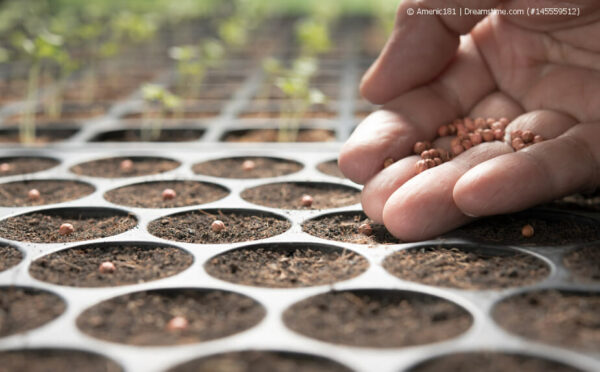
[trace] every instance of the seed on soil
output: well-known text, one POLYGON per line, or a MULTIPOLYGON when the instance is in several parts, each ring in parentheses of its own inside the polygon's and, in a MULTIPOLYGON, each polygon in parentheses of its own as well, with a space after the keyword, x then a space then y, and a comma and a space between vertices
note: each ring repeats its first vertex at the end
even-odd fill
POLYGON ((136 157, 117 157, 94 160, 78 164, 70 168, 70 171, 76 174, 94 177, 108 178, 131 177, 156 174, 167 172, 179 167, 180 163, 174 160, 158 157, 136 157))
POLYGON ((367 223, 364 223, 360 225, 358 229, 360 233, 364 235, 369 236, 373 234, 373 229, 371 225, 367 223))
POLYGON ((41 196, 40 192, 36 189, 32 189, 28 191, 28 198, 33 201, 35 201, 39 200, 41 196))
POLYGON ((116 267, 113 262, 108 261, 104 261, 106 262, 102 262, 99 266, 99 272, 102 274, 111 274, 115 272, 116 271, 116 267))
POLYGON ((17 207, 33 206, 60 203, 81 198, 94 192, 95 188, 90 184, 78 181, 67 180, 45 179, 41 180, 26 180, 9 182, 0 184, 0 206, 17 207))
POLYGON ((245 160, 242 164, 242 169, 245 171, 250 171, 255 169, 256 167, 256 163, 252 160, 245 160))
POLYGON ((522 235, 527 238, 531 238, 534 234, 534 227, 529 224, 525 225, 524 225, 521 230, 522 235))
POLYGON ((401 242, 389 233, 383 225, 375 223, 371 220, 362 212, 343 212, 329 214, 311 219, 302 224, 303 231, 318 237, 329 240, 340 241, 357 244, 367 244, 371 245, 384 244, 396 244, 401 242), (359 227, 364 224, 369 224, 372 229, 372 233, 368 236, 363 234, 359 231, 359 227))
POLYGON ((68 223, 64 223, 60 225, 59 230, 59 234, 64 236, 67 235, 71 235, 75 230, 74 226, 72 224, 68 223))
POLYGON ((70 349, 30 348, 25 349, 5 350, 0 352, 0 365, 3 371, 41 372, 60 371, 110 372, 121 372, 124 370, 113 361, 103 356, 93 353, 70 349))
POLYGON ((3 163, 1 164, 0 165, 0 172, 2 173, 6 173, 10 171, 11 169, 11 165, 7 163, 3 163))
POLYGON ((387 158, 384 160, 383 167, 386 168, 390 166, 395 162, 393 158, 387 158))
POLYGON ((12 175, 33 173, 49 169, 59 164, 60 163, 56 159, 41 157, 4 157, 0 159, 0 176, 8 176, 12 175))
POLYGON ((309 195, 305 194, 301 196, 301 205, 305 207, 311 207, 314 201, 313 197, 309 195))
POLYGON ((222 220, 216 220, 212 222, 211 226, 211 230, 216 233, 218 233, 226 229, 226 227, 222 220))
POLYGON ((197 174, 202 174, 217 177, 240 179, 275 177, 295 173, 302 169, 302 164, 292 160, 270 157, 233 157, 231 158, 226 158, 211 160, 195 164, 192 169, 197 174), (249 167, 250 163, 254 163, 254 168, 249 167))
POLYGON ((134 162, 129 159, 124 159, 126 160, 122 160, 119 166, 122 172, 128 172, 132 171, 134 164, 132 163, 134 162))
POLYGON ((174 316, 167 324, 167 330, 171 332, 178 332, 186 330, 188 328, 189 324, 188 320, 184 317, 180 316, 174 316))
POLYGON ((173 200, 176 196, 177 195, 175 190, 169 188, 162 190, 162 199, 166 201, 167 200, 173 200))

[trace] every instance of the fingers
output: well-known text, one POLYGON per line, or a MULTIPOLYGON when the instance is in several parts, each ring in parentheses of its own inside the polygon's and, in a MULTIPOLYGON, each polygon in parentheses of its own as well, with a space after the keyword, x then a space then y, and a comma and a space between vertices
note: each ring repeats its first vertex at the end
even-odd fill
POLYGON ((488 161, 472 169, 460 178, 454 189, 454 199, 458 207, 467 214, 481 216, 518 211, 537 204, 575 192, 597 187, 600 183, 600 123, 578 124, 559 137, 539 143, 517 152, 504 155, 488 161))
POLYGON ((523 108, 513 99, 504 93, 500 92, 494 92, 485 97, 472 108, 469 116, 473 118, 481 117, 488 118, 486 117, 498 118, 505 117, 512 121, 514 119, 524 112, 523 108))
MULTIPOLYGON (((458 8, 458 1, 428 0, 430 1, 407 0, 402 2, 397 13, 395 28, 379 57, 364 76, 361 85, 361 94, 373 103, 382 104, 420 85, 427 83, 439 75, 453 58, 459 45, 459 35, 467 33, 484 16, 459 16, 457 11, 457 15, 420 15, 419 11, 428 11, 432 9, 441 9, 458 8), (409 9, 415 12, 412 16, 407 13, 409 9)), ((487 0, 474 3, 473 8, 491 9, 501 1, 497 0, 487 0)))

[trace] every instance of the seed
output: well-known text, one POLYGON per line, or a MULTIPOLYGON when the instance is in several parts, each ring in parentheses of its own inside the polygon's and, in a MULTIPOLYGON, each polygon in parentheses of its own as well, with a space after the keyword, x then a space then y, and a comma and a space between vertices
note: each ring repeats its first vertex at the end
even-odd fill
POLYGON ((75 230, 73 225, 69 223, 63 223, 59 228, 59 234, 64 236, 72 234, 75 230))
POLYGON ((439 137, 444 137, 449 135, 449 129, 447 125, 443 125, 439 127, 437 132, 439 137))
POLYGON ((301 205, 306 207, 310 207, 313 203, 314 200, 312 196, 306 194, 302 196, 301 201, 301 205))
POLYGON ((216 220, 212 222, 211 226, 211 230, 216 233, 218 233, 224 230, 225 230, 226 227, 223 221, 219 220, 216 220))
POLYGON ((528 130, 524 130, 526 131, 523 131, 522 136, 523 141, 526 143, 532 142, 534 138, 534 133, 528 130))
POLYGON ((254 161, 250 160, 244 160, 241 166, 244 171, 250 171, 255 169, 256 165, 256 164, 254 161))
POLYGON ((178 331, 182 331, 188 328, 189 324, 188 320, 184 317, 180 316, 174 316, 167 324, 167 330, 173 332, 178 331))
POLYGON ((475 145, 482 143, 482 137, 480 133, 470 133, 469 136, 469 138, 472 144, 475 145))
POLYGON ((534 234, 534 229, 532 225, 528 224, 524 226, 523 225, 521 232, 524 237, 529 238, 533 236, 534 234))
POLYGON ((466 139, 461 142, 462 147, 466 150, 467 150, 474 146, 473 145, 471 141, 467 139, 466 139))
POLYGON ((495 121, 496 123, 496 119, 491 117, 490 117, 486 119, 486 124, 489 126, 493 124, 495 121))
POLYGON ((440 152, 440 157, 443 162, 445 162, 451 160, 451 156, 449 152, 441 148, 437 150, 440 152))
POLYGON ((524 141, 519 137, 512 139, 511 144, 514 150, 517 151, 518 151, 524 148, 525 146, 524 141))
POLYGON ((456 132, 456 128, 455 124, 448 124, 448 127, 449 135, 454 135, 456 132))
POLYGON ((420 142, 416 142, 413 148, 413 150, 415 154, 419 155, 424 151, 430 148, 431 146, 431 144, 427 141, 418 141, 420 142))
POLYGON ((493 129, 494 138, 499 141, 502 141, 504 137, 504 130, 496 129, 494 131, 493 129))
POLYGON ((436 166, 441 165, 443 162, 441 158, 440 157, 436 157, 432 160, 434 160, 436 166))
POLYGON ((39 200, 41 195, 39 191, 36 189, 32 189, 28 191, 28 196, 29 200, 35 201, 39 200))
POLYGON ((480 128, 484 128, 488 125, 486 125, 486 120, 484 118, 480 117, 479 117, 474 120, 475 127, 480 128))
POLYGON ((433 159, 426 159, 424 160, 426 165, 428 169, 431 168, 435 167, 436 164, 435 163, 433 159))
POLYGON ((482 137, 483 141, 488 142, 494 141, 495 137, 493 132, 489 129, 484 129, 482 133, 482 137))
POLYGON ((121 161, 120 166, 121 171, 126 172, 130 172, 133 168, 133 163, 131 160, 127 159, 121 161))
POLYGON ((456 127, 458 136, 459 135, 463 135, 467 133, 468 131, 465 125, 466 124, 458 124, 456 127))
POLYGON ((418 174, 428 169, 426 164, 425 161, 426 160, 418 160, 415 165, 416 173, 418 174))
POLYGON ((7 163, 4 163, 0 164, 0 172, 4 173, 10 171, 11 169, 11 165, 7 163))
POLYGON ((388 158, 384 160, 383 167, 386 168, 393 164, 395 162, 393 158, 388 158))
POLYGON ((476 125, 474 121, 469 118, 468 118, 464 120, 464 122, 465 126, 468 131, 472 131, 476 129, 477 126, 476 125))
POLYGON ((116 267, 113 262, 108 261, 104 261, 106 262, 102 262, 99 266, 99 272, 102 274, 108 274, 113 273, 116 271, 116 267))
POLYGON ((368 236, 372 235, 373 231, 373 230, 371 225, 367 223, 362 223, 358 228, 359 233, 368 236))
POLYGON ((452 146, 452 152, 455 156, 460 154, 465 151, 464 150, 463 146, 461 144, 457 144, 452 146))
POLYGON ((163 190, 162 195, 162 199, 165 201, 174 199, 176 196, 176 191, 172 189, 168 188, 167 188, 163 190))
POLYGON ((521 130, 516 130, 511 132, 511 138, 521 138, 523 134, 523 131, 521 130))
POLYGON ((503 117, 498 120, 498 121, 506 127, 509 123, 510 122, 508 118, 504 117, 503 117))
POLYGON ((543 137, 540 135, 535 135, 533 139, 533 143, 538 143, 544 141, 543 137))

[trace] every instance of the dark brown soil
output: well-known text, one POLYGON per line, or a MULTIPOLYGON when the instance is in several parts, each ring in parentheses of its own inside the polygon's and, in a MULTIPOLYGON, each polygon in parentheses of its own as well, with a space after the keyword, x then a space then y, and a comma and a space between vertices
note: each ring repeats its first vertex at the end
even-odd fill
POLYGON ((600 188, 593 193, 587 195, 579 194, 574 194, 548 204, 551 208, 552 207, 569 210, 580 211, 587 211, 596 212, 600 211, 600 188))
POLYGON ((119 372, 123 369, 113 361, 105 357, 95 354, 76 350, 60 349, 24 349, 22 350, 12 350, 0 352, 0 372, 20 371, 33 372, 70 371, 103 372, 119 372))
POLYGON ((239 294, 217 290, 179 289, 169 289, 131 293, 105 301, 86 310, 77 318, 77 324, 80 329, 91 336, 109 341, 134 345, 167 345, 186 344, 207 341, 231 335, 251 328, 262 320, 266 312, 262 306, 250 298, 239 294), (166 329, 168 322, 177 315, 188 319, 189 326, 186 330, 174 331, 166 329))
POLYGON ((56 166, 60 163, 59 161, 51 158, 37 157, 8 157, 6 158, 0 158, 0 164, 8 163, 10 167, 8 171, 0 171, 0 177, 38 172, 52 168, 56 166))
POLYGON ((600 281, 600 246, 586 246, 572 251, 565 256, 563 260, 564 264, 569 270, 573 278, 574 278, 578 281, 585 282, 596 282, 600 281))
POLYGON ((296 137, 279 138, 277 129, 253 129, 233 130, 226 133, 223 139, 226 142, 307 142, 329 142, 335 140, 335 134, 333 130, 319 129, 308 129, 300 129, 296 137))
MULTIPOLYGON (((283 117, 282 111, 246 111, 241 113, 240 113, 238 117, 243 119, 266 118, 279 118, 283 117)), ((301 118, 306 119, 310 119, 331 118, 336 117, 337 113, 333 111, 326 111, 308 111, 302 114, 301 118)))
POLYGON ((326 371, 331 372, 350 372, 351 370, 344 366, 328 359, 307 354, 272 351, 244 351, 219 354, 193 360, 170 369, 169 372, 224 372, 228 371, 235 372, 320 372, 326 371))
POLYGON ((60 203, 81 198, 94 192, 95 188, 91 185, 83 182, 73 181, 49 180, 33 180, 29 181, 22 181, 0 184, 0 206, 14 207, 33 206, 60 203), (37 189, 40 193, 40 198, 37 200, 31 200, 28 196, 28 192, 32 189, 37 189))
POLYGON ((574 372, 580 370, 555 361, 532 356, 513 354, 507 354, 495 352, 469 352, 467 353, 459 353, 441 356, 424 362, 410 369, 411 372, 436 372, 440 371, 451 372, 467 372, 474 371, 497 372, 517 371, 538 372, 574 372))
POLYGON ((136 129, 115 130, 102 133, 92 139, 92 142, 138 142, 142 141, 157 142, 182 142, 195 141, 201 138, 204 133, 204 129, 172 129, 162 129, 158 138, 154 139, 146 139, 142 134, 142 130, 136 129))
POLYGON ((331 292, 315 296, 297 303, 284 312, 283 318, 286 325, 293 330, 302 334, 322 341, 346 345, 364 347, 389 348, 418 345, 445 340, 459 335, 470 327, 472 319, 468 312, 456 305, 443 299, 419 293, 389 290, 356 290, 352 291, 331 292))
POLYGON ((156 245, 129 243, 102 243, 64 250, 41 257, 31 264, 29 271, 34 278, 43 281, 61 285, 80 287, 102 287, 142 283, 168 277, 183 271, 192 264, 193 258, 190 254, 178 248, 162 245, 156 245), (112 262, 116 268, 116 272, 103 274, 99 272, 99 265, 107 261, 112 262))
MULTIPOLYGON (((181 112, 170 112, 163 115, 162 117, 166 119, 198 119, 214 117, 219 115, 219 109, 220 108, 216 107, 211 109, 203 110, 186 109, 185 111, 181 112)), ((158 118, 160 113, 156 112, 149 116, 145 113, 141 112, 135 112, 133 113, 128 113, 123 116, 124 119, 141 119, 145 118, 152 117, 158 118)))
POLYGON ((202 204, 221 199, 229 194, 228 190, 221 186, 214 184, 204 182, 192 181, 158 181, 135 184, 123 187, 109 191, 105 194, 105 198, 112 203, 129 206, 145 208, 171 208, 202 204), (162 191, 168 188, 176 191, 176 198, 169 200, 163 200, 162 191))
POLYGON ((317 169, 324 174, 339 178, 345 178, 345 177, 338 167, 337 160, 331 160, 329 161, 323 162, 319 164, 318 163, 317 169))
POLYGON ((241 194, 242 198, 252 203, 270 207, 286 209, 323 209, 336 208, 356 204, 360 202, 360 191, 352 187, 330 183, 296 182, 290 183, 276 183, 259 186, 244 190, 241 194), (303 206, 301 202, 303 195, 310 195, 314 200, 311 206, 303 206))
POLYGON ((28 288, 12 287, 0 287, 0 337, 4 337, 34 329, 43 325, 53 320, 63 313, 65 309, 65 304, 59 297, 51 293, 28 288))
MULTIPOLYGON (((36 125, 44 125, 56 123, 57 121, 62 122, 71 122, 74 120, 88 119, 102 115, 106 112, 109 107, 109 104, 100 102, 96 103, 85 104, 73 102, 64 102, 59 117, 51 117, 44 111, 37 112, 35 116, 36 125)), ((19 124, 22 120, 24 114, 16 114, 9 117, 4 122, 11 125, 19 124)))
POLYGON ((281 234, 290 228, 290 223, 285 219, 276 215, 257 211, 225 210, 197 210, 177 214, 161 218, 151 222, 148 227, 150 233, 163 239, 200 244, 217 244, 241 242, 263 239, 281 234), (220 232, 212 232, 211 225, 216 219, 224 222, 226 229, 220 232))
MULTIPOLYGON (((36 131, 36 135, 34 143, 38 145, 61 141, 63 141, 73 136, 78 130, 76 129, 54 129, 38 128, 36 131)), ((0 129, 0 143, 19 143, 21 142, 18 129, 12 128, 8 129, 0 129)))
POLYGON ((303 225, 303 231, 315 236, 325 239, 357 244, 367 244, 371 245, 382 244, 396 244, 401 242, 389 233, 383 225, 376 224, 371 220, 362 212, 343 212, 339 213, 329 214, 306 221, 303 225), (359 226, 366 223, 371 225, 373 233, 368 236, 359 232, 359 226))
POLYGON ((20 263, 23 257, 22 253, 14 247, 2 244, 0 244, 0 272, 4 271, 20 263))
POLYGON ((192 169, 197 174, 202 174, 216 177, 245 179, 254 178, 263 178, 281 176, 286 175, 300 171, 304 167, 300 163, 293 161, 284 159, 267 157, 250 157, 237 157, 212 160, 201 163, 195 164, 192 169), (244 170, 241 165, 248 160, 255 162, 255 168, 250 170, 244 170))
POLYGON ((508 245, 555 246, 596 241, 600 240, 600 223, 588 218, 572 216, 565 214, 532 215, 524 213, 491 217, 476 221, 447 234, 445 236, 464 238, 468 240, 479 242, 508 245), (523 226, 529 224, 534 227, 534 236, 529 238, 523 236, 521 232, 523 226))
POLYGON ((523 337, 546 343, 572 348, 578 348, 596 352, 600 351, 600 295, 596 293, 587 293, 567 292, 551 290, 524 293, 507 298, 493 308, 493 317, 504 328, 523 337))
POLYGON ((100 159, 72 166, 70 170, 76 174, 95 177, 111 178, 128 177, 156 174, 163 173, 174 169, 180 166, 179 162, 170 159, 154 157, 117 157, 113 158, 100 159), (133 163, 133 168, 130 170, 122 170, 120 167, 122 160, 131 160, 133 163))
POLYGON ((89 208, 81 209, 55 209, 19 215, 0 221, 0 236, 12 240, 39 243, 61 243, 87 240, 117 235, 133 228, 137 225, 136 219, 132 216, 108 209, 96 208, 89 208), (76 231, 69 235, 59 235, 59 227, 64 223, 71 223, 76 231))
POLYGON ((489 290, 529 285, 544 279, 549 273, 549 268, 544 262, 533 256, 516 251, 482 249, 461 247, 426 246, 417 248, 401 250, 389 256, 384 262, 383 267, 392 274, 402 279, 436 286, 475 290, 489 290))
POLYGON ((330 284, 358 276, 367 269, 368 263, 363 257, 349 250, 338 248, 306 243, 285 243, 281 244, 268 244, 238 249, 226 252, 215 257, 205 264, 206 271, 211 275, 225 281, 247 285, 282 288, 301 287, 330 284))

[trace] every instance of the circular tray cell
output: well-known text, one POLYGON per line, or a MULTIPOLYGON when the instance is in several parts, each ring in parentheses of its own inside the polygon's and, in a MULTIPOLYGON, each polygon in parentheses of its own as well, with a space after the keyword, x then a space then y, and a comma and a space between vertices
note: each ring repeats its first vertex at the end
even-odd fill
POLYGON ((466 331, 472 323, 472 318, 468 312, 455 304, 443 299, 429 295, 413 292, 389 290, 355 290, 351 291, 330 292, 312 297, 295 304, 284 312, 283 319, 288 327, 299 333, 322 341, 346 345, 364 347, 389 348, 418 345, 450 339, 466 331))
POLYGON ((331 360, 325 358, 307 354, 273 351, 243 351, 218 354, 196 359, 177 366, 168 370, 168 372, 205 372, 224 371, 247 372, 261 371, 302 372, 321 372, 325 371, 338 372, 350 372, 351 370, 344 366, 331 360))
POLYGON ((503 327, 509 331, 529 339, 570 348, 579 348, 596 352, 600 351, 600 294, 584 292, 573 292, 553 290, 528 292, 510 297, 502 301, 493 308, 493 318, 503 327))
POLYGON ((289 134, 287 135, 279 135, 279 131, 276 129, 243 129, 239 130, 233 130, 226 133, 223 138, 223 142, 308 142, 329 142, 335 140, 335 131, 324 129, 300 129, 295 137, 289 134))
POLYGON ((65 309, 65 304, 59 297, 51 293, 30 288, 12 287, 0 287, 0 337, 4 337, 23 332, 37 328, 53 320, 62 314, 65 309))
POLYGON ((575 372, 580 370, 556 361, 541 358, 527 355, 492 352, 483 351, 481 352, 471 352, 451 354, 431 359, 419 364, 414 367, 409 369, 410 372, 436 372, 440 371, 451 372, 476 371, 496 372, 515 371, 540 372, 575 372))
POLYGON ((18 215, 0 221, 0 236, 12 240, 37 243, 61 243, 87 240, 117 235, 133 228, 138 224, 136 218, 122 211, 105 208, 89 208, 70 208, 52 209, 18 215), (60 234, 60 227, 64 224, 71 224, 74 229, 72 233, 65 235, 60 234))
POLYGON ((362 212, 344 212, 340 213, 334 213, 321 216, 306 221, 303 225, 303 230, 311 235, 325 239, 357 244, 368 244, 372 245, 379 244, 396 244, 401 242, 398 239, 391 235, 383 225, 376 224, 371 220, 362 212), (366 234, 360 231, 360 227, 366 224, 371 227, 372 233, 366 234))
POLYGON ((83 351, 64 349, 24 349, 22 350, 10 350, 0 352, 0 365, 3 371, 16 371, 39 372, 62 371, 110 372, 121 372, 122 368, 113 361, 103 356, 83 351))
POLYGON ((279 158, 261 157, 234 157, 230 158, 218 159, 196 164, 193 167, 193 171, 197 174, 202 174, 217 177, 242 179, 276 177, 291 174, 299 171, 304 167, 300 163, 293 161, 279 158))
POLYGON ((317 169, 322 173, 335 177, 344 179, 345 177, 338 167, 337 160, 329 160, 331 161, 326 161, 321 163, 317 165, 317 169))
POLYGON ((147 138, 141 129, 133 129, 115 130, 102 133, 92 139, 91 142, 139 142, 143 141, 148 142, 186 142, 199 140, 205 132, 203 129, 181 129, 163 128, 160 132, 159 138, 147 138))
POLYGON ((83 182, 62 180, 29 180, 27 181, 20 181, 0 184, 0 206, 13 207, 18 207, 42 205, 60 203, 81 198, 91 194, 96 190, 92 185, 83 182), (39 194, 33 195, 31 190, 37 190, 39 194))
POLYGON ((581 282, 600 282, 600 245, 595 245, 591 246, 587 246, 579 248, 566 254, 563 260, 564 265, 568 268, 572 276, 577 280, 581 282))
POLYGON ((59 251, 39 258, 32 263, 29 270, 31 276, 39 280, 60 285, 80 287, 98 287, 134 284, 156 280, 174 275, 187 269, 193 263, 193 257, 184 250, 172 246, 143 243, 100 243, 82 246, 59 251), (114 272, 100 272, 100 265, 105 262, 111 262, 115 268, 114 272))
POLYGON ((20 263, 23 257, 22 253, 16 248, 2 243, 0 243, 0 272, 4 271, 20 263))
POLYGON ((252 203, 269 207, 287 209, 325 209, 342 207, 356 204, 360 202, 360 191, 352 187, 330 183, 291 182, 287 183, 275 183, 259 186, 244 190, 241 194, 242 198, 252 203), (308 195, 313 199, 309 204, 304 204, 304 197, 308 195))
POLYGON ((226 252, 211 259, 205 265, 206 270, 210 275, 226 281, 246 285, 282 288, 301 287, 330 284, 355 277, 364 272, 368 266, 367 260, 352 251, 336 247, 307 243, 286 243, 282 244, 264 244, 241 248, 226 252))
POLYGON ((235 293, 218 290, 180 289, 167 289, 132 293, 107 300, 84 311, 77 319, 77 325, 84 332, 96 338, 119 343, 151 346, 185 344, 207 341, 228 336, 248 329, 259 323, 265 315, 265 310, 260 304, 248 297, 235 293), (173 318, 185 319, 186 325, 178 328, 170 327, 173 318))
POLYGON ((482 248, 453 246, 431 246, 407 249, 396 252, 385 259, 383 266, 390 273, 400 278, 429 285, 472 290, 483 290, 500 289, 534 284, 547 276, 550 271, 548 266, 541 260, 531 255, 512 250, 486 249, 482 248))
POLYGON ((116 157, 110 158, 95 160, 79 164, 69 168, 75 174, 95 177, 110 178, 131 177, 155 174, 167 172, 179 167, 180 163, 174 160, 156 157, 116 157), (132 163, 123 163, 128 160, 132 163))
POLYGON ((507 245, 550 246, 556 246, 596 241, 600 240, 600 224, 595 220, 588 218, 575 216, 564 213, 521 213, 517 214, 505 215, 491 217, 479 220, 446 234, 445 237, 455 237, 477 242, 507 245), (534 235, 530 237, 523 236, 522 232, 523 226, 530 224, 534 229, 534 235))
POLYGON ((0 177, 38 172, 52 168, 58 165, 60 162, 56 159, 41 157, 6 157, 4 158, 0 158, 0 177))
POLYGON ((148 182, 135 184, 122 187, 109 191, 105 195, 105 199, 116 204, 135 207, 148 208, 171 208, 188 206, 209 203, 223 198, 228 195, 229 191, 225 188, 216 184, 196 181, 159 181, 157 182, 148 182), (176 192, 174 197, 164 197, 163 193, 166 189, 170 189, 176 192))
POLYGON ((163 239, 200 244, 212 244, 233 243, 263 239, 278 235, 289 229, 291 225, 288 220, 277 215, 260 211, 242 210, 194 210, 163 217, 151 222, 148 227, 150 233, 163 239), (215 220, 223 221, 225 226, 224 230, 217 232, 213 231, 211 226, 215 220))

